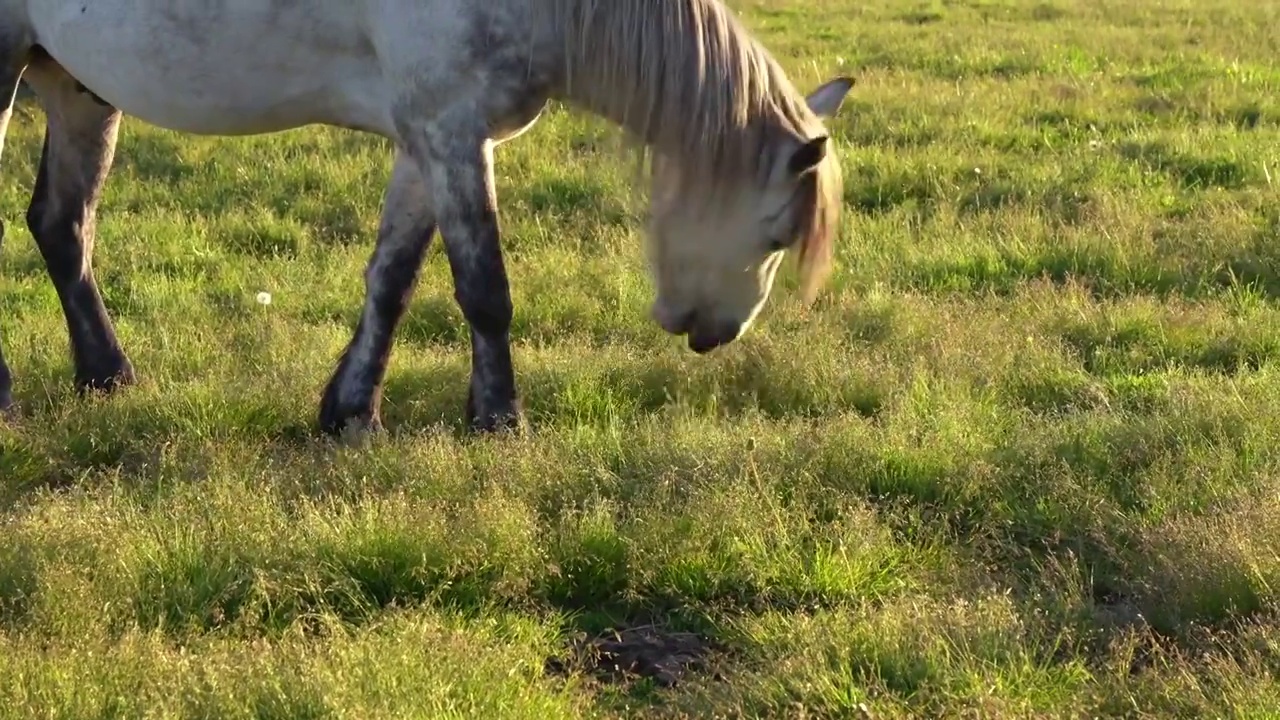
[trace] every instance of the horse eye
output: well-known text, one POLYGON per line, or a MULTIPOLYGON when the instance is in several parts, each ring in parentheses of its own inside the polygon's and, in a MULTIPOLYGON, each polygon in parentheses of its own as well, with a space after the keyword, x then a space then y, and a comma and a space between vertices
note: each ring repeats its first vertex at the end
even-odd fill
POLYGON ((780 240, 774 239, 769 242, 769 250, 771 253, 786 250, 793 244, 788 240, 780 240))

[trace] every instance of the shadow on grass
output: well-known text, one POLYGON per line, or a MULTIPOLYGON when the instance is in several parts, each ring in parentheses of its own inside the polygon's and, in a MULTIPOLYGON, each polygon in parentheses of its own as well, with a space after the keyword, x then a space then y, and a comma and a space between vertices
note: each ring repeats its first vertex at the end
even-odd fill
POLYGON ((24 625, 33 610, 33 600, 38 590, 38 563, 34 549, 25 543, 0 543, 0 627, 19 628, 24 625))

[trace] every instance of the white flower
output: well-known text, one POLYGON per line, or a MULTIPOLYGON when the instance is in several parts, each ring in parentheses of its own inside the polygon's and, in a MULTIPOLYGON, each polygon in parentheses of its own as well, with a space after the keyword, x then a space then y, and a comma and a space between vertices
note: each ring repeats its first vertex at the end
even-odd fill
POLYGON ((272 297, 270 293, 263 291, 258 293, 256 297, 256 301, 261 305, 265 306, 270 305, 272 301, 272 297))

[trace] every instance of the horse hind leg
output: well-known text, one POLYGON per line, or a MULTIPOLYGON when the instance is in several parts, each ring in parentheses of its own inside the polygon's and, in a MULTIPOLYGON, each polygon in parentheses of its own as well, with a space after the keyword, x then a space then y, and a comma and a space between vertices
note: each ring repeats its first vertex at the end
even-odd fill
POLYGON ((68 329, 77 389, 82 392, 93 389, 109 391, 134 382, 133 368, 121 347, 101 296, 92 268, 97 206, 114 157, 121 113, 83 89, 74 78, 46 56, 35 61, 27 70, 26 80, 41 100, 46 110, 47 127, 35 186, 27 214, 27 222, 61 302, 68 329))
MULTIPOLYGON (((9 411, 12 406, 12 376, 3 353, 2 343, 0 343, 0 413, 9 411)), ((4 141, 12 111, 13 102, 17 91, 19 74, 13 78, 12 86, 9 91, 8 102, 0 112, 0 154, 2 154, 4 141)), ((0 245, 3 245, 4 233, 4 225, 0 222, 0 245)), ((0 87, 8 87, 8 78, 6 77, 0 87)))
MULTIPOLYGON (((7 131, 23 70, 22 63, 15 60, 6 65, 0 67, 0 96, 5 100, 0 105, 0 155, 2 155, 7 131)), ((0 347, 0 413, 7 413, 12 408, 12 376, 4 356, 2 347, 0 347)), ((0 221, 0 244, 2 246, 5 232, 4 224, 0 221)))

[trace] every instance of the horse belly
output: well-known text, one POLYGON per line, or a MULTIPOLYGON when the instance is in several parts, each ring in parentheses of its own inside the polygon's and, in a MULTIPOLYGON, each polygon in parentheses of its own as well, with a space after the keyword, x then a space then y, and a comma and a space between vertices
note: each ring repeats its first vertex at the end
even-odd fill
POLYGON ((359 79, 350 75, 326 81, 299 82, 295 76, 259 77, 251 83, 244 82, 245 75, 230 73, 205 74, 179 83, 157 66, 120 67, 121 76, 90 71, 82 73, 67 68, 84 85, 113 106, 148 123, 173 130, 206 135, 243 135, 286 130, 310 124, 320 123, 384 133, 389 127, 385 105, 381 100, 376 76, 359 79))
MULTIPOLYGON (((379 67, 371 46, 357 35, 355 17, 319 18, 265 12, 273 3, 248 3, 256 8, 214 18, 200 17, 211 5, 190 0, 150 0, 157 7, 139 11, 137 4, 108 0, 83 4, 49 0, 50 16, 37 26, 39 42, 52 58, 89 90, 125 113, 160 127, 197 134, 240 135, 285 130, 317 122, 380 132, 390 129, 379 67), (64 6, 60 13, 51 9, 54 5, 64 6)), ((330 11, 339 3, 325 3, 315 6, 330 11)))

